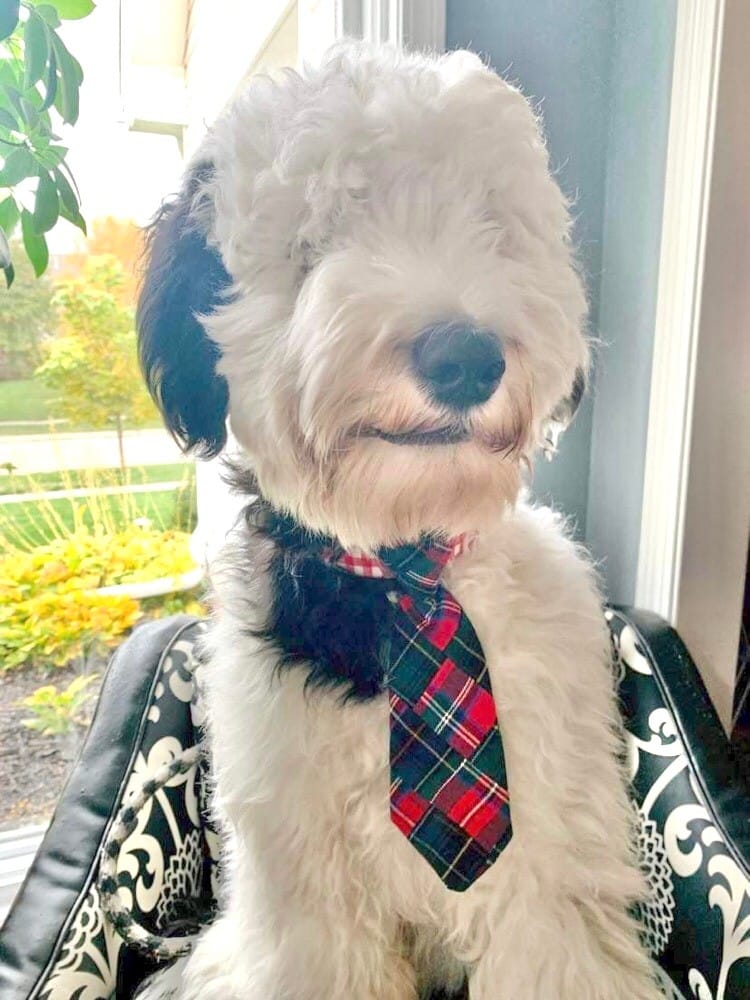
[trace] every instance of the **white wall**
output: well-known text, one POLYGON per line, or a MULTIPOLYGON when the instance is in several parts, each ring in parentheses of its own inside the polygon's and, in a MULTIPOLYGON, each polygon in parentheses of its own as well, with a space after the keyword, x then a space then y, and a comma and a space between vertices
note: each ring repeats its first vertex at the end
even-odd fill
POLYGON ((194 0, 188 19, 185 65, 188 114, 188 126, 186 134, 186 152, 190 153, 200 141, 206 127, 216 118, 242 81, 263 58, 264 52, 282 27, 286 27, 286 41, 295 43, 288 54, 280 51, 274 54, 281 62, 296 61, 296 32, 289 33, 290 16, 297 3, 286 0, 267 0, 251 2, 238 2, 234 0, 194 0))

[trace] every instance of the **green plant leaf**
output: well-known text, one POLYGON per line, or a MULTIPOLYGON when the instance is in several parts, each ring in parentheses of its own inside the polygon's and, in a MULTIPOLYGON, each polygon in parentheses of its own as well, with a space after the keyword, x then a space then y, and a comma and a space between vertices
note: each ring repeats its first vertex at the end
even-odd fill
POLYGON ((20 100, 21 106, 23 111, 24 119, 29 131, 33 130, 39 126, 40 120, 39 113, 33 103, 26 98, 22 96, 20 100))
POLYGON ((35 172, 34 160, 29 150, 25 147, 14 150, 8 155, 0 172, 0 187, 12 187, 29 176, 33 176, 35 172))
POLYGON ((39 114, 43 100, 41 95, 35 86, 23 91, 22 98, 32 105, 36 112, 39 114))
POLYGON ((54 103, 57 92, 58 81, 57 72, 57 62, 54 49, 50 48, 49 55, 49 60, 47 66, 47 71, 44 83, 45 89, 45 97, 40 109, 41 112, 46 112, 54 103))
POLYGON ((31 11, 24 27, 24 89, 29 89, 42 77, 47 63, 50 44, 49 40, 48 29, 43 19, 31 11))
POLYGON ((80 211, 69 211, 61 202, 60 207, 60 217, 61 217, 75 226, 85 235, 87 235, 87 225, 80 211))
POLYGON ((58 13, 54 6, 48 2, 39 4, 37 3, 34 4, 38 13, 51 28, 55 29, 59 27, 61 23, 58 13))
POLYGON ((81 201, 81 195, 74 177, 65 161, 60 164, 60 169, 63 171, 75 194, 76 200, 79 204, 81 201))
POLYGON ((11 257, 9 244, 5 233, 2 227, 0 227, 0 268, 4 271, 11 265, 11 257))
POLYGON ((13 33, 19 18, 19 0, 0 0, 0 40, 5 39, 13 33))
POLYGON ((2 229, 8 238, 11 238, 20 218, 20 213, 13 196, 7 196, 0 204, 0 229, 2 229))
POLYGON ((32 148, 32 153, 38 161, 40 154, 46 153, 50 146, 50 136, 48 131, 41 120, 34 129, 29 131, 29 138, 32 148))
POLYGON ((0 108, 0 126, 12 131, 18 131, 18 123, 12 114, 4 108, 0 108))
MULTIPOLYGON (((91 0, 46 0, 46 4, 53 6, 56 11, 62 19, 69 20, 79 19, 88 16, 95 8, 95 3, 91 0)), ((36 0, 30 0, 36 6, 36 0)))
POLYGON ((34 226, 36 233, 40 235, 50 230, 55 224, 59 216, 59 201, 57 187, 50 174, 45 172, 40 174, 36 195, 33 219, 34 226))
POLYGON ((34 219, 31 213, 24 209, 21 214, 21 222, 24 248, 38 278, 45 270, 48 264, 49 254, 45 237, 36 233, 34 226, 34 219))
POLYGON ((82 85, 84 78, 84 72, 82 67, 80 63, 76 58, 76 57, 70 54, 70 58, 79 87, 82 85))
POLYGON ((22 84, 22 68, 16 60, 6 59, 0 61, 0 83, 4 86, 12 86, 17 87, 22 84))
POLYGON ((58 88, 54 103, 65 123, 74 124, 77 120, 79 112, 79 78, 80 66, 71 55, 59 36, 52 34, 52 43, 56 58, 59 71, 58 88))
POLYGON ((75 213, 79 211, 79 203, 78 198, 72 187, 60 169, 54 169, 53 173, 62 205, 69 213, 75 213))
POLYGON ((23 123, 24 119, 24 114, 21 102, 21 94, 15 87, 9 84, 4 84, 3 89, 5 92, 7 105, 14 111, 19 123, 23 123))
POLYGON ((68 151, 68 147, 51 145, 47 145, 40 149, 38 147, 35 151, 35 157, 42 166, 49 170, 57 166, 61 163, 68 151))
POLYGON ((53 173, 57 186, 60 202, 60 215, 77 227, 85 234, 87 233, 87 225, 80 212, 78 198, 70 183, 60 169, 55 168, 53 173))

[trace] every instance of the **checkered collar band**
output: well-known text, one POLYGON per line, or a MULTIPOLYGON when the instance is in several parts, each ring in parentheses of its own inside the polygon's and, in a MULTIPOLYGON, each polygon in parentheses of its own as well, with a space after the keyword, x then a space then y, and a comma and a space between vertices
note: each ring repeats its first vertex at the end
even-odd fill
MULTIPOLYGON (((464 535, 448 541, 431 538, 422 543, 379 550, 375 556, 353 549, 345 551, 332 540, 310 535, 295 525, 294 539, 334 569, 388 584, 387 597, 393 612, 389 641, 384 644, 384 674, 389 698, 390 786, 390 811, 392 822, 428 862, 450 890, 465 891, 493 864, 512 836, 505 761, 490 680, 481 644, 462 607, 440 580, 445 567, 469 548, 473 541, 464 535)), ((288 527, 280 533, 288 540, 289 520, 283 519, 288 527)))
POLYGON ((356 576, 373 579, 399 579, 406 586, 433 593, 438 587, 442 573, 449 563, 457 558, 470 548, 474 540, 473 536, 463 534, 447 541, 429 540, 419 546, 408 545, 380 550, 376 556, 354 547, 344 550, 331 546, 324 548, 322 554, 325 561, 356 576))

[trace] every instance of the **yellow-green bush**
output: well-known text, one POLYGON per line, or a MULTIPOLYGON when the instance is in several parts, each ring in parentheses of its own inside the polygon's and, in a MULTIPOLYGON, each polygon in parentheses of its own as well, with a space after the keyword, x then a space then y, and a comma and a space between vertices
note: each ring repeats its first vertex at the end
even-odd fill
MULTIPOLYGON (((140 602, 126 596, 97 594, 95 589, 116 584, 141 582, 164 577, 178 577, 194 567, 185 533, 132 525, 126 529, 110 534, 83 529, 27 552, 19 548, 0 556, 0 669, 7 669, 25 664, 45 664, 61 666, 86 653, 95 644, 111 646, 145 613, 153 614, 160 602, 140 602)), ((196 611, 195 602, 191 599, 185 610, 196 611)))
POLYGON ((52 684, 42 686, 21 701, 21 705, 29 709, 31 715, 21 721, 27 728, 39 731, 43 735, 58 736, 67 734, 77 726, 85 725, 86 721, 85 709, 93 694, 88 688, 100 677, 98 673, 87 675, 77 675, 62 691, 52 684))

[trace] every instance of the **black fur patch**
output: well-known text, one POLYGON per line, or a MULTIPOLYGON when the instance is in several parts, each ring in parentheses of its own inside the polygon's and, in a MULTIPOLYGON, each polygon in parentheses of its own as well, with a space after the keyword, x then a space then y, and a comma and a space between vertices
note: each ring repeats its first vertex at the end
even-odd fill
POLYGON ((321 557, 322 550, 336 545, 334 541, 306 531, 290 518, 275 511, 265 501, 257 500, 246 509, 246 521, 253 532, 274 542, 274 551, 269 569, 272 583, 273 605, 266 626, 256 634, 280 650, 280 669, 303 665, 309 671, 306 684, 315 687, 339 687, 345 699, 368 700, 378 695, 384 688, 385 668, 394 612, 386 594, 392 587, 388 580, 363 579, 327 564, 321 557))
POLYGON ((577 368, 570 397, 572 414, 575 414, 583 398, 586 388, 586 377, 581 367, 577 368))
POLYGON ((230 278, 218 253, 209 246, 201 226, 192 216, 193 200, 214 169, 209 162, 195 167, 178 198, 163 205, 147 234, 147 262, 136 315, 141 365, 150 391, 162 413, 167 427, 184 450, 194 450, 203 457, 218 455, 225 443, 228 391, 225 379, 215 373, 220 350, 207 336, 197 316, 211 313, 223 300, 230 278))

